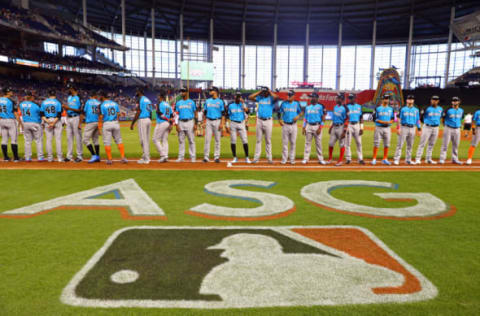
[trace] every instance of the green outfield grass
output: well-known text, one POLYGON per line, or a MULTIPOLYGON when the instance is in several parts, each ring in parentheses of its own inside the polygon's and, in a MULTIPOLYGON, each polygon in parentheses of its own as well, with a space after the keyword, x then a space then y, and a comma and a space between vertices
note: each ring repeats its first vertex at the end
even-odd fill
MULTIPOLYGON (((129 129, 130 122, 123 122, 121 133, 125 145, 126 155, 129 158, 141 158, 141 151, 137 129, 133 131, 129 129)), ((373 123, 366 123, 365 126, 368 129, 363 136, 363 151, 365 160, 372 158, 373 136, 373 123)), ((281 159, 281 127, 277 126, 273 130, 272 142, 274 159, 281 159)), ((176 159, 178 154, 178 138, 174 129, 169 137, 169 156, 176 159)), ((222 138, 221 158, 231 158, 230 139, 229 135, 222 138)), ((297 140, 296 155, 297 159, 303 159, 303 154, 305 141, 305 137, 301 134, 300 126, 297 140)), ((460 145, 459 152, 460 159, 466 159, 471 137, 467 140, 463 139, 460 145)), ((329 141, 328 129, 324 129, 322 137, 323 149, 324 159, 328 158, 328 139, 329 141)), ((201 137, 196 137, 196 149, 198 158, 203 158, 204 139, 201 137)), ((388 157, 393 158, 397 141, 397 135, 393 134, 388 157)), ((250 156, 253 157, 256 139, 254 134, 249 137, 250 156)), ((438 158, 442 140, 440 137, 435 146, 433 154, 434 158, 438 158)), ((240 158, 244 156, 240 139, 237 138, 237 154, 240 158)), ((152 159, 158 159, 159 155, 154 146, 151 142, 151 151, 152 159)), ((23 154, 23 138, 20 134, 19 139, 20 152, 23 154)), ((416 151, 420 138, 416 137, 413 154, 415 158, 416 151)), ((66 137, 65 130, 62 144, 64 149, 64 156, 66 153, 66 137)), ((251 117, 250 122, 250 132, 255 132, 254 121, 251 117)), ((356 159, 356 148, 353 140, 352 149, 353 159, 356 159)), ((377 159, 383 158, 383 145, 381 145, 377 159)), ((113 146, 113 153, 114 157, 119 157, 118 150, 113 146)), ((480 159, 480 149, 474 154, 474 159, 480 159)), ((334 157, 337 158, 339 154, 338 145, 337 145, 334 152, 334 157)), ((90 157, 88 150, 84 147, 85 158, 90 157)), ((317 158, 313 155, 314 151, 314 145, 312 145, 312 160, 317 158)), ((213 146, 214 142, 212 140, 211 149, 211 157, 213 157, 213 146)), ((449 149, 447 161, 452 154, 449 149)), ((186 154, 188 159, 188 142, 187 146, 186 154)), ((404 146, 402 157, 406 154, 404 146)), ((263 144, 263 149, 262 157, 265 157, 263 144)), ((35 145, 33 151, 36 152, 35 145)), ((105 154, 102 148, 102 153, 105 154)))
MULTIPOLYGON (((390 172, 386 173, 370 172, 353 173, 317 172, 287 172, 229 171, 120 171, 2 170, 0 174, 0 201, 0 212, 103 185, 131 178, 166 212, 167 221, 135 221, 123 220, 117 211, 91 211, 85 210, 55 211, 27 219, 0 218, 0 315, 238 315, 453 315, 477 315, 480 308, 480 253, 478 247, 480 241, 478 207, 475 202, 478 191, 478 173, 460 172, 390 172), (73 276, 102 245, 111 234, 120 228, 138 225, 202 226, 353 225, 363 227, 371 231, 402 258, 418 270, 438 288, 439 294, 435 299, 416 303, 359 305, 336 307, 316 307, 272 308, 236 310, 120 309, 102 309, 73 307, 62 304, 59 299, 62 290, 73 276), (399 192, 428 192, 457 207, 458 211, 454 216, 435 220, 403 221, 355 216, 322 210, 305 201, 300 194, 300 188, 316 181, 356 179, 393 182, 399 184, 399 192), (272 189, 246 188, 283 195, 294 201, 297 211, 281 219, 247 222, 232 222, 207 219, 186 215, 185 210, 204 202, 233 207, 252 207, 253 202, 207 195, 202 188, 208 182, 227 179, 255 179, 278 182, 272 189)), ((398 207, 406 202, 388 202, 371 195, 375 192, 387 192, 391 190, 355 187, 336 190, 333 196, 352 202, 381 207, 398 207)))

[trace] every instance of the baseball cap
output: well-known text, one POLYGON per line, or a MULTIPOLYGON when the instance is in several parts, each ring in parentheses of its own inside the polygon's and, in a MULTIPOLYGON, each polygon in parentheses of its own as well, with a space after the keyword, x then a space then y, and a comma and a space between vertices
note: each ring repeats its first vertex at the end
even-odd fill
POLYGON ((440 99, 439 96, 435 95, 434 95, 430 98, 434 100, 439 100, 440 99))
POLYGON ((356 95, 354 94, 349 94, 348 97, 350 99, 355 99, 356 97, 356 95))
POLYGON ((235 96, 242 96, 242 93, 240 91, 236 91, 235 94, 235 96))
POLYGON ((136 92, 137 93, 144 94, 144 89, 141 87, 137 87, 136 92))
POLYGON ((33 96, 33 94, 31 90, 25 90, 25 95, 28 96, 33 96))
POLYGON ((295 91, 294 90, 290 90, 289 89, 288 94, 289 97, 295 95, 295 91))
POLYGON ((265 92, 269 90, 269 88, 264 86, 261 88, 262 89, 260 90, 265 92))
POLYGON ((313 92, 313 93, 309 95, 309 97, 313 98, 317 98, 320 96, 315 92, 313 92))
POLYGON ((57 95, 56 94, 55 90, 51 89, 48 90, 48 95, 51 96, 57 95))
POLYGON ((180 89, 180 92, 187 92, 187 89, 184 87, 180 89))
POLYGON ((415 99, 414 95, 410 95, 412 94, 408 95, 406 99, 415 99))
POLYGON ((215 92, 219 93, 219 91, 218 87, 213 86, 208 90, 211 91, 217 91, 215 92))
POLYGON ((343 93, 337 93, 337 96, 335 97, 340 98, 343 100, 345 96, 344 95, 343 93))
POLYGON ((162 92, 161 90, 158 94, 158 96, 165 98, 166 96, 166 92, 162 90, 162 92))
POLYGON ((453 98, 452 96, 452 101, 460 101, 460 98, 458 96, 454 96, 453 98))
POLYGON ((382 97, 382 99, 390 99, 391 96, 388 94, 384 94, 382 97))

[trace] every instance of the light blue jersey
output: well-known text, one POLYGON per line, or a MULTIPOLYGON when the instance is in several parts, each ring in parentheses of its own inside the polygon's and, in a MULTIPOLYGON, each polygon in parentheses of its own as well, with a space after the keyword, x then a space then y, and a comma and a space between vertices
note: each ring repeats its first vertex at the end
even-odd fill
POLYGON ((348 113, 349 111, 347 107, 343 105, 338 105, 338 104, 334 106, 334 107, 332 115, 332 120, 333 124, 344 124, 348 117, 348 113))
POLYGON ((172 109, 168 102, 164 101, 163 101, 158 104, 157 111, 156 120, 158 124, 165 122, 167 121, 164 118, 170 119, 172 115, 172 109))
MULTIPOLYGON (((69 95, 67 99, 68 107, 79 110, 81 109, 81 103, 80 99, 78 95, 69 95)), ((70 117, 72 117, 80 115, 81 114, 74 111, 68 110, 67 111, 67 115, 70 117)))
POLYGON ((58 117, 56 118, 61 118, 62 110, 62 106, 60 102, 55 98, 48 98, 43 101, 41 105, 41 111, 46 118, 53 118, 58 117))
POLYGON ((362 107, 361 105, 354 103, 356 104, 348 104, 347 107, 349 111, 348 112, 349 122, 353 123, 357 123, 360 122, 361 119, 363 114, 362 107))
POLYGON ((293 122, 293 119, 301 113, 301 108, 299 102, 295 101, 289 102, 291 101, 283 101, 281 105, 279 111, 282 117, 283 122, 290 124, 294 123, 293 122))
POLYGON ((93 123, 98 122, 99 119, 100 109, 101 102, 98 100, 93 98, 88 100, 87 101, 84 106, 83 111, 83 112, 85 116, 85 122, 88 123, 93 123))
POLYGON ((218 98, 214 99, 215 98, 210 98, 205 101, 204 106, 204 111, 206 115, 206 118, 209 119, 213 120, 220 119, 223 115, 223 111, 224 113, 225 109, 224 101, 218 98))
POLYGON ((103 120, 104 122, 108 122, 117 121, 118 119, 118 115, 120 111, 119 106, 115 101, 109 100, 105 100, 101 105, 101 115, 103 116, 103 120))
POLYGON ((419 129, 420 127, 420 119, 419 112, 418 108, 417 108, 413 106, 412 107, 404 106, 400 111, 399 117, 401 126, 402 125, 416 125, 419 129))
POLYGON ((375 122, 376 126, 384 127, 385 126, 389 126, 391 125, 390 121, 394 120, 394 111, 392 107, 388 106, 383 106, 381 105, 376 108, 374 113, 375 117, 375 122), (388 122, 388 124, 379 123, 378 121, 381 121, 388 122))
POLYGON ((28 123, 41 123, 41 109, 39 105, 31 101, 24 101, 20 103, 19 107, 21 111, 22 115, 23 122, 28 123))
POLYGON ((461 108, 456 109, 452 107, 453 108, 448 109, 444 114, 445 121, 445 125, 452 128, 457 128, 461 127, 461 122, 464 116, 464 110, 461 108))
POLYGON ((433 106, 429 106, 425 111, 423 115, 423 122, 428 125, 433 126, 439 126, 440 124, 441 119, 443 111, 443 110, 440 106, 434 107, 433 106))
POLYGON ((274 106, 274 98, 271 96, 264 97, 262 96, 258 96, 257 95, 256 100, 258 103, 258 107, 257 116, 262 119, 267 119, 272 118, 274 106))
POLYGON ((475 122, 475 125, 480 127, 480 110, 477 110, 474 114, 473 118, 473 122, 475 122))
POLYGON ((10 99, 6 97, 1 97, 0 100, 0 118, 5 119, 15 119, 15 117, 14 113, 17 109, 15 103, 10 99))
POLYGON ((140 110, 139 119, 151 118, 151 114, 153 109, 151 101, 145 96, 142 96, 139 101, 139 106, 140 110))
POLYGON ((196 110, 196 106, 194 101, 190 99, 185 100, 181 99, 182 100, 177 101, 175 106, 175 110, 178 114, 179 118, 179 120, 190 120, 194 118, 196 110))
POLYGON ((318 124, 323 125, 324 123, 322 119, 325 114, 325 108, 322 104, 316 103, 318 104, 312 104, 307 106, 305 110, 305 119, 307 123, 312 124, 318 124))
POLYGON ((233 103, 235 102, 228 104, 228 114, 229 120, 237 122, 242 122, 247 118, 246 114, 244 110, 244 105, 241 103, 233 103))

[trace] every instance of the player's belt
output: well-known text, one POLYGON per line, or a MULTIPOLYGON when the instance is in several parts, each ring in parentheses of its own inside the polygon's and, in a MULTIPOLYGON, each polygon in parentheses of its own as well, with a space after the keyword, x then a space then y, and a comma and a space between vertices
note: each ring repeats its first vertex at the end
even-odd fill
POLYGON ((390 125, 386 124, 379 124, 376 126, 381 127, 390 127, 390 125))
POLYGON ((405 127, 409 127, 410 128, 414 127, 414 124, 401 124, 401 126, 405 127))
POLYGON ((437 127, 440 125, 435 125, 425 124, 426 126, 431 127, 437 127))
POLYGON ((188 122, 192 120, 193 119, 179 119, 179 121, 184 122, 188 122))
POLYGON ((355 125, 359 123, 358 121, 354 122, 350 121, 349 124, 351 125, 355 125))
POLYGON ((266 121, 271 119, 271 117, 267 118, 263 118, 259 117, 260 120, 266 121))
POLYGON ((308 122, 308 125, 315 126, 321 124, 317 122, 313 123, 308 122))
POLYGON ((71 118, 79 116, 79 114, 68 114, 67 117, 71 118))
POLYGON ((446 126, 452 129, 458 129, 461 127, 454 127, 447 125, 446 126))
POLYGON ((216 119, 208 118, 207 116, 207 120, 213 121, 220 120, 220 118, 214 118, 216 119))
POLYGON ((243 122, 244 121, 239 121, 231 120, 231 122, 238 123, 239 123, 239 124, 243 122))
POLYGON ((290 125, 294 125, 296 123, 294 122, 284 122, 284 124, 290 125))
POLYGON ((338 126, 342 126, 345 124, 343 123, 334 123, 333 126, 337 127, 338 126))

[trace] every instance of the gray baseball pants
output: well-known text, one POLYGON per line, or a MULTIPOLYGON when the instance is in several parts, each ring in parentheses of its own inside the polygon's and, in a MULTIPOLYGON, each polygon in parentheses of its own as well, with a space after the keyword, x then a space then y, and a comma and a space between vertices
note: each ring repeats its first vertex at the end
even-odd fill
POLYGON ((452 161, 456 161, 455 162, 459 161, 458 158, 458 149, 460 142, 460 128, 456 128, 456 129, 446 126, 445 127, 443 133, 443 137, 441 149, 440 156, 439 160, 444 162, 447 157, 447 150, 450 143, 451 141, 452 143, 452 161))
POLYGON ((11 140, 11 144, 17 144, 18 138, 18 132, 15 119, 0 119, 0 127, 2 140, 1 144, 4 145, 8 145, 8 140, 10 139, 11 140))
POLYGON ((169 130, 170 126, 169 122, 163 122, 161 123, 156 125, 153 135, 153 142, 156 147, 156 148, 160 155, 160 158, 164 159, 162 158, 168 159, 169 144, 168 143, 169 130))
POLYGON ((289 160, 293 163, 295 161, 296 151, 296 144, 297 134, 298 128, 296 122, 290 125, 285 123, 282 127, 282 162, 289 160), (290 150, 288 149, 290 144, 290 150))
POLYGON ((231 144, 236 144, 237 138, 237 132, 243 144, 247 144, 248 142, 246 127, 244 122, 239 123, 231 121, 230 124, 230 130, 231 144))
POLYGON ((389 127, 385 127, 377 126, 375 127, 374 136, 374 147, 378 148, 380 147, 380 143, 382 140, 384 147, 386 147, 386 148, 390 147, 391 137, 391 128, 389 127))
POLYGON ((150 146, 151 124, 151 119, 149 118, 143 118, 138 120, 138 129, 140 144, 142 148, 143 153, 142 158, 143 160, 148 161, 150 160, 150 146))
POLYGON ((93 122, 91 123, 87 123, 84 128, 83 139, 83 143, 86 147, 90 144, 90 140, 94 145, 99 145, 99 133, 98 122, 93 122))
POLYGON ((194 136, 194 120, 190 120, 185 122, 179 120, 178 127, 179 125, 178 141, 179 139, 179 148, 178 159, 184 159, 185 153, 185 137, 187 137, 189 144, 189 152, 191 160, 196 158, 196 146, 194 136))
POLYGON ((104 146, 111 146, 111 142, 112 138, 112 136, 117 145, 122 143, 122 139, 120 129, 120 125, 118 121, 107 121, 109 122, 104 122, 103 127, 103 138, 104 146))
MULTIPOLYGON (((53 160, 53 146, 52 141, 55 137, 56 148, 56 152, 58 160, 63 160, 62 143, 62 124, 61 120, 58 120, 52 129, 47 125, 45 125, 46 145, 47 157, 49 161, 53 160)), ((49 118, 48 121, 50 122, 54 120, 54 118, 49 118)))
POLYGON ((360 134, 360 124, 354 124, 356 125, 349 124, 346 137, 346 151, 345 156, 347 161, 352 159, 351 146, 352 139, 354 139, 356 144, 357 154, 358 161, 363 160, 362 141, 362 137, 360 134))
POLYGON ((406 155, 405 160, 407 161, 411 161, 412 155, 412 150, 415 138, 415 127, 401 126, 400 131, 400 135, 398 136, 398 140, 396 150, 394 156, 394 161, 399 161, 401 157, 403 146, 406 141, 406 155))
POLYGON ((204 158, 208 160, 210 152, 210 146, 213 133, 215 139, 214 150, 214 159, 220 159, 221 139, 221 131, 218 129, 221 123, 221 119, 211 120, 207 118, 206 121, 205 133, 204 146, 204 158))
POLYGON ((311 148, 312 140, 315 139, 315 143, 317 156, 319 161, 323 161, 322 144, 322 139, 323 127, 321 130, 319 134, 317 136, 317 131, 320 126, 321 125, 313 125, 307 124, 305 130, 305 141, 304 156, 304 160, 308 161, 310 157, 311 148))
POLYGON ((272 160, 272 145, 271 140, 273 124, 273 119, 263 120, 257 118, 256 127, 256 144, 255 151, 254 160, 259 160, 261 154, 262 144, 262 138, 265 137, 265 148, 266 156, 269 161, 272 160))
POLYGON ((73 143, 75 139, 76 145, 76 150, 78 159, 82 159, 83 151, 83 147, 81 130, 79 129, 80 115, 75 117, 67 117, 66 129, 67 141, 67 153, 66 158, 71 159, 73 158, 73 143))
POLYGON ((435 143, 436 143, 439 131, 439 127, 433 127, 425 125, 423 125, 423 128, 421 133, 419 147, 418 145, 416 156, 416 160, 419 161, 421 160, 423 155, 424 149, 428 142, 427 152, 426 155, 426 159, 427 161, 432 159, 432 154, 435 143))
POLYGON ((345 141, 346 137, 341 138, 344 130, 344 126, 343 124, 341 125, 332 127, 329 142, 329 147, 334 147, 336 142, 338 141, 339 143, 340 148, 346 147, 345 146, 345 141))
POLYGON ((29 122, 25 122, 24 125, 25 152, 25 159, 29 161, 32 157, 32 142, 35 141, 37 150, 37 159, 43 159, 43 133, 41 125, 38 123, 29 122))

